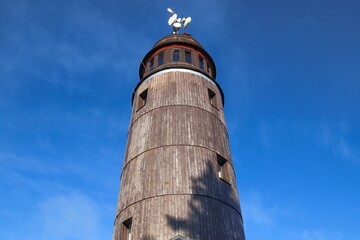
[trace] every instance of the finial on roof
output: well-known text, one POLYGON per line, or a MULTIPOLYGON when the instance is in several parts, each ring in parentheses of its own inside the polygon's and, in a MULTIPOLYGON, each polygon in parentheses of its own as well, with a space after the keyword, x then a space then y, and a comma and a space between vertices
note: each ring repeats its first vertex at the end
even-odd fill
POLYGON ((186 28, 191 21, 191 17, 183 18, 178 18, 177 14, 175 12, 174 8, 167 8, 167 11, 172 14, 168 21, 169 26, 173 26, 173 34, 178 34, 178 30, 181 28, 186 28))

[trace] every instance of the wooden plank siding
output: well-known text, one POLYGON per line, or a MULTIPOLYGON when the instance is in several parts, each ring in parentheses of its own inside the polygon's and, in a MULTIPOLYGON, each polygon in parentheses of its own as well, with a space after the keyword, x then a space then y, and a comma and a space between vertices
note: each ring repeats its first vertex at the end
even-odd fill
MULTIPOLYGON (((220 93, 216 86, 198 75, 188 72, 175 71, 169 72, 154 77, 150 77, 150 80, 146 81, 137 89, 136 96, 138 95, 146 89, 149 91, 148 100, 145 107, 137 111, 133 107, 133 115, 132 122, 136 120, 141 115, 155 108, 172 105, 184 105, 198 107, 211 112, 224 122, 225 121, 222 107, 218 110, 217 110, 209 104, 208 91, 209 87, 217 96, 220 106, 222 106, 221 97, 220 93)), ((135 107, 138 102, 134 102, 135 107)), ((136 97, 135 101, 139 99, 136 97)))
MULTIPOLYGON (((117 220, 120 222, 124 221, 129 217, 133 217, 133 239, 140 240, 168 240, 177 235, 181 235, 194 240, 243 240, 242 220, 238 213, 229 206, 213 199, 200 196, 188 195, 167 195, 152 198, 139 202, 128 207, 117 220)), ((114 239, 120 239, 120 232, 114 231, 114 239)))
POLYGON ((178 235, 194 240, 211 239, 215 240, 226 239, 235 239, 244 240, 243 224, 231 155, 220 92, 216 86, 198 74, 181 71, 175 71, 157 74, 152 76, 138 87, 135 96, 126 150, 121 178, 121 186, 115 222, 113 240, 123 240, 120 235, 122 222, 132 217, 132 239, 138 240, 147 239, 168 240, 178 235), (222 180, 218 175, 218 168, 217 153, 229 162, 229 183, 222 180), (138 109, 138 101, 143 101, 139 96, 144 90, 148 90, 145 105, 138 109), (216 109, 210 102, 208 88, 215 94, 217 98, 216 109))

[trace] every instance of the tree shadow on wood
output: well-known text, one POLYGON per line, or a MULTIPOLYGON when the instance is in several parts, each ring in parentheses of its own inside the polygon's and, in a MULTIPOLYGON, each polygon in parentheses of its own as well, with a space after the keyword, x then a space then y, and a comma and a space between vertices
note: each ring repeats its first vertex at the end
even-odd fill
POLYGON ((177 232, 192 240, 207 240, 211 239, 215 240, 219 239, 230 240, 234 239, 239 240, 244 240, 243 224, 236 188, 235 179, 233 178, 234 183, 231 185, 218 177, 218 169, 215 169, 214 165, 214 161, 206 160, 206 168, 202 175, 191 179, 191 190, 192 194, 187 196, 191 197, 184 203, 187 207, 187 217, 181 218, 174 216, 167 215, 167 221, 170 227, 177 232))

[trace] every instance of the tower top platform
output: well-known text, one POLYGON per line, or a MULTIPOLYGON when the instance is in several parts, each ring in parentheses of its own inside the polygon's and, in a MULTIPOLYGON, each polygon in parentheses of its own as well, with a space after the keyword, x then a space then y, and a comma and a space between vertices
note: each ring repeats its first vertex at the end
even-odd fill
POLYGON ((216 66, 210 54, 189 34, 184 33, 182 34, 172 34, 164 37, 155 43, 151 50, 146 54, 141 63, 139 70, 140 83, 141 82, 148 77, 153 74, 165 69, 176 68, 183 68, 193 70, 202 73, 208 77, 213 81, 216 82, 216 66), (174 57, 174 54, 179 54, 174 57))

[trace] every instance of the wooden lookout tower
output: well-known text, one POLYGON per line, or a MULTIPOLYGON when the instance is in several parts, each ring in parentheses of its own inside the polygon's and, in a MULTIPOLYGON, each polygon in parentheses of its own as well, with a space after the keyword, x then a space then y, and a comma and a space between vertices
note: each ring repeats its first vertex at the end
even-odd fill
POLYGON ((216 80, 216 69, 214 61, 204 48, 190 34, 172 34, 159 40, 145 56, 140 66, 140 80, 134 91, 132 100, 133 106, 121 178, 121 184, 112 240, 245 240, 243 223, 237 190, 234 169, 231 156, 223 109, 224 105, 224 95, 219 84, 216 80))

